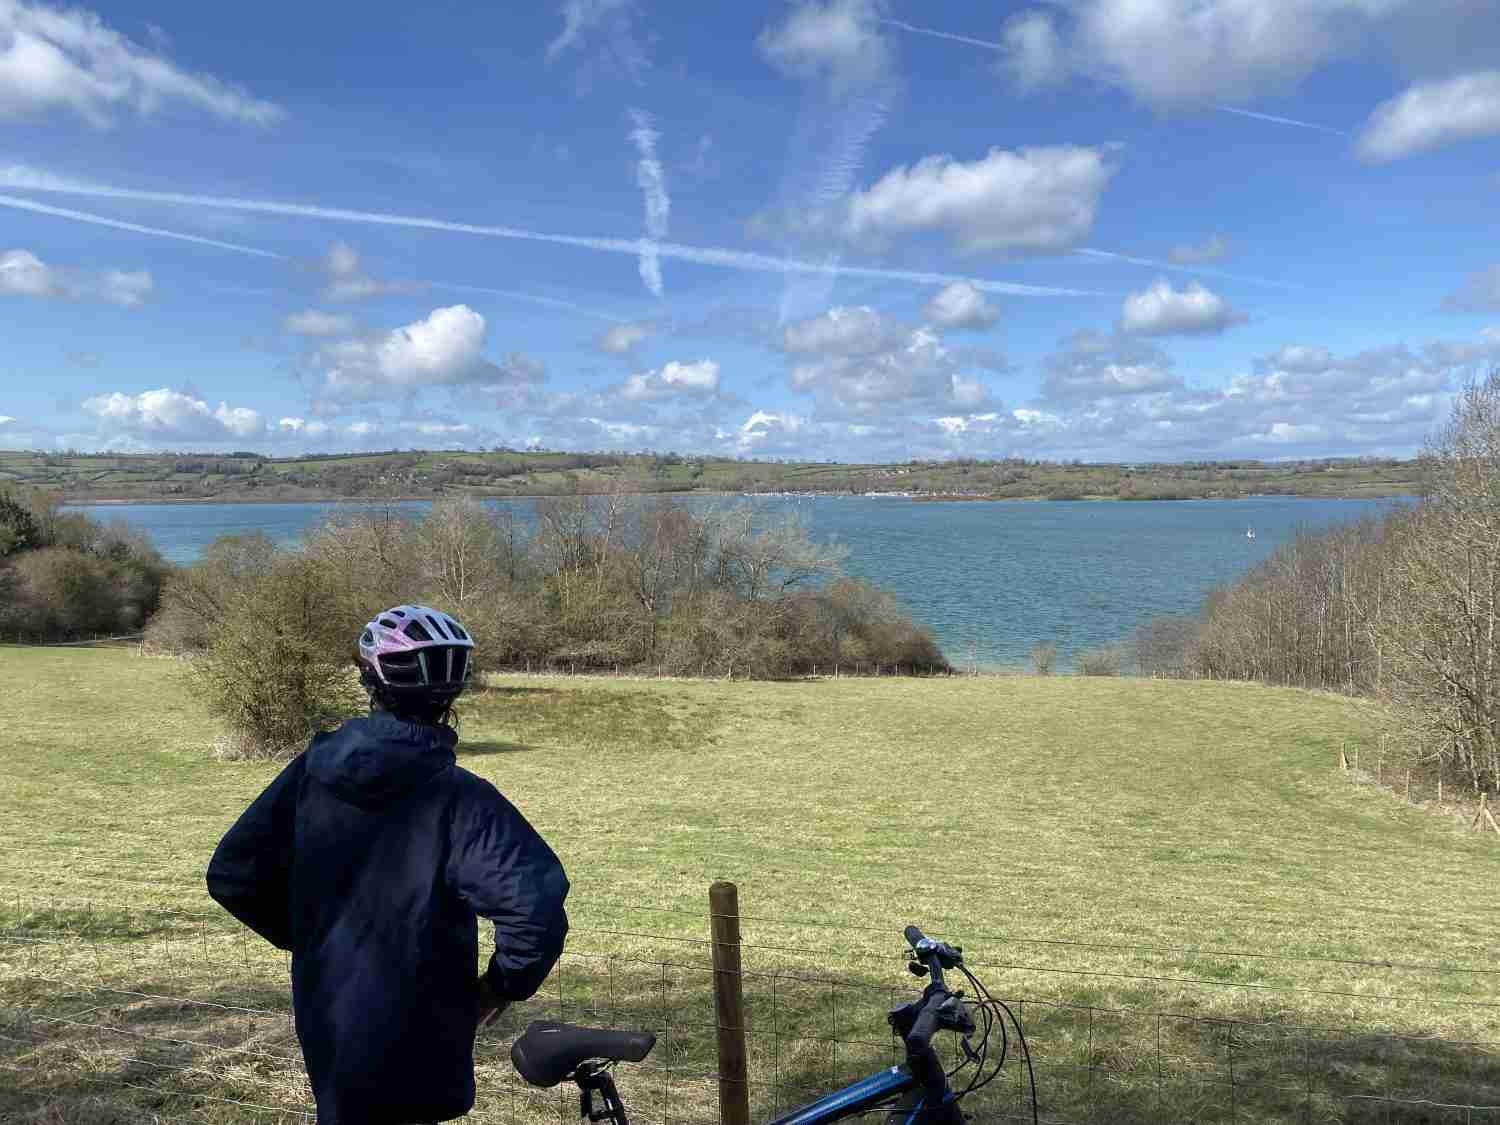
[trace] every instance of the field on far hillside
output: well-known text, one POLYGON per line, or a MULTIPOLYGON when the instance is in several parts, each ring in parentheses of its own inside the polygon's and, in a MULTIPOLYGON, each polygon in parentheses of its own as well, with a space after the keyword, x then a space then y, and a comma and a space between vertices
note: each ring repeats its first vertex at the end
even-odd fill
MULTIPOLYGON (((1012 999, 1030 1040, 1045 1121, 1497 1121, 1500 1103, 1500 978, 1493 889, 1500 880, 1500 844, 1350 779, 1334 767, 1343 740, 1371 738, 1375 717, 1367 703, 1328 695, 1223 683, 1028 677, 751 683, 498 678, 464 708, 460 764, 494 780, 555 846, 572 878, 570 950, 544 991, 481 1035, 478 1121, 575 1120, 576 1102, 519 1088, 505 1048, 530 1017, 656 1027, 661 1042, 646 1066, 621 1068, 622 1088, 641 1122, 706 1123, 716 1119, 706 888, 717 878, 740 886, 755 1118, 893 1059, 883 1011, 911 991, 899 932, 908 921, 959 945, 996 995, 1012 999)), ((181 664, 115 651, 2 649, 0 842, 0 1120, 32 1123, 310 1121, 290 1020, 284 960, 222 915, 202 890, 202 870, 218 838, 278 767, 212 760, 213 725, 187 690, 181 664)), ((982 1121, 1029 1113, 1015 1056, 978 1110, 982 1121)))
POLYGON ((666 454, 625 454, 522 451, 416 451, 273 458, 250 454, 91 454, 0 451, 0 484, 41 487, 73 503, 107 500, 291 501, 406 495, 534 496, 587 492, 751 492, 906 493, 953 498, 1034 499, 1188 499, 1273 495, 1357 498, 1415 494, 1421 488, 1416 462, 1366 459, 1118 464, 951 460, 878 464, 754 461, 666 454))

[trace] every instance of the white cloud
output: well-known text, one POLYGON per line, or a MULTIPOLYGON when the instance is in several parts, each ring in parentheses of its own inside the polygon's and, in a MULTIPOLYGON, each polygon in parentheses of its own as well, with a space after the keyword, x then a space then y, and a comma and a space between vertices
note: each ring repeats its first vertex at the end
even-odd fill
POLYGON ((717 394, 720 387, 720 365, 712 360, 704 359, 694 362, 686 363, 675 361, 669 362, 659 369, 633 374, 626 379, 619 392, 624 399, 635 402, 653 402, 683 396, 705 397, 717 394))
POLYGON ((1401 94, 1380 104, 1372 113, 1357 141, 1357 153, 1363 160, 1374 163, 1388 162, 1457 142, 1500 134, 1500 68, 1415 84, 1401 94))
POLYGON ((1210 263, 1228 258, 1232 251, 1231 239, 1221 233, 1215 233, 1202 244, 1181 244, 1173 247, 1169 252, 1168 258, 1174 265, 1196 265, 1210 263))
POLYGON ((931 298, 925 309, 925 316, 929 324, 941 329, 952 331, 967 329, 986 329, 993 326, 1000 317, 1000 310, 989 303, 981 292, 963 281, 946 286, 931 298))
POLYGON ((82 402, 82 408, 97 419, 103 433, 151 442, 211 441, 262 436, 266 430, 258 412, 244 407, 232 407, 222 401, 213 409, 207 402, 185 393, 162 388, 133 395, 116 392, 91 397, 82 402))
POLYGON ((483 381, 497 370, 480 357, 486 334, 485 318, 464 304, 433 310, 426 318, 387 333, 339 341, 325 346, 316 353, 315 361, 322 369, 321 396, 331 400, 362 400, 415 391, 423 387, 483 381))
POLYGON ((887 38, 881 34, 880 23, 883 5, 875 0, 799 0, 783 20, 763 30, 756 42, 761 53, 771 65, 789 77, 828 83, 837 93, 884 78, 894 63, 894 52, 887 38))
POLYGON ((148 271, 136 271, 132 272, 112 270, 103 275, 99 289, 102 299, 122 307, 131 308, 139 307, 145 303, 154 290, 153 278, 148 271))
POLYGON ((1303 345, 1286 345, 1268 360, 1268 365, 1274 369, 1302 374, 1317 374, 1332 368, 1334 360, 1331 352, 1326 347, 1303 345))
POLYGON ((1068 77, 1069 65, 1051 14, 1041 11, 1018 13, 1007 22, 1003 37, 1004 60, 1002 66, 1009 71, 1017 86, 1024 90, 1032 90, 1056 84, 1068 77))
POLYGON ((1473 312, 1500 311, 1500 264, 1473 273, 1460 289, 1445 299, 1444 307, 1450 311, 1473 312))
POLYGON ((149 271, 107 270, 95 276, 80 271, 50 266, 29 251, 17 249, 0 253, 0 294, 77 299, 93 298, 127 308, 137 308, 144 304, 154 290, 154 282, 149 271))
POLYGON ((563 0, 559 6, 564 20, 563 29, 546 49, 546 61, 550 65, 565 53, 576 52, 584 57, 578 76, 578 87, 581 93, 591 85, 596 75, 619 75, 637 83, 650 64, 646 49, 641 45, 634 27, 637 10, 634 0, 563 0))
POLYGON ((298 417, 283 417, 275 424, 274 433, 282 435, 292 435, 308 438, 322 438, 333 430, 332 424, 316 419, 309 420, 298 417))
POLYGON ((596 340, 596 345, 600 350, 610 354, 621 355, 630 353, 641 343, 652 336, 657 330, 655 323, 647 320, 615 325, 605 330, 596 340))
POLYGON ((386 295, 423 293, 428 287, 425 282, 407 281, 387 281, 374 278, 364 271, 361 256, 355 248, 343 241, 335 241, 317 265, 329 278, 321 294, 326 301, 350 302, 386 295))
POLYGON ((1283 92, 1322 67, 1342 59, 1396 59, 1405 70, 1422 66, 1451 68, 1457 52, 1481 53, 1496 40, 1494 0, 1186 0, 1072 0, 1024 11, 1008 28, 1004 66, 1022 87, 1043 85, 1069 75, 1126 89, 1141 103, 1160 108, 1200 107, 1283 92))
POLYGON ((816 425, 802 415, 756 410, 734 431, 732 441, 740 452, 769 456, 794 449, 807 450, 802 435, 814 430, 816 425))
POLYGON ((1127 295, 1123 302, 1121 324, 1123 331, 1139 335, 1215 335, 1244 320, 1244 315, 1231 307, 1223 298, 1196 282, 1191 283, 1182 290, 1177 290, 1165 279, 1158 279, 1144 291, 1127 295))
POLYGON ((849 201, 844 233, 853 240, 878 244, 897 234, 940 230, 951 235, 961 251, 1053 252, 1068 249, 1090 232, 1102 194, 1116 170, 1112 148, 1063 145, 1006 150, 992 148, 985 157, 965 163, 945 154, 928 156, 913 165, 893 168, 868 189, 856 192, 849 201))
POLYGON ((639 154, 636 173, 637 182, 643 193, 645 237, 642 242, 639 272, 647 288, 653 295, 660 297, 664 289, 656 243, 667 236, 671 204, 666 185, 664 168, 657 154, 656 145, 661 136, 650 115, 634 107, 629 112, 632 128, 629 135, 639 154))
POLYGON ((128 109, 145 118, 169 103, 188 105, 222 119, 264 126, 282 119, 283 109, 209 75, 184 72, 162 56, 109 28, 96 14, 80 8, 69 9, 21 0, 0 1, 0 119, 27 120, 55 111, 71 112, 96 127, 110 127, 120 109, 128 109))
POLYGON ((818 396, 827 406, 869 415, 899 406, 926 403, 942 407, 982 405, 988 395, 982 384, 961 374, 962 360, 944 345, 940 337, 928 328, 907 331, 903 339, 876 352, 854 353, 838 350, 845 342, 833 339, 822 351, 823 358, 797 363, 790 369, 790 388, 818 396))
POLYGON ((355 323, 352 317, 327 313, 316 309, 309 309, 302 312, 289 315, 283 321, 286 331, 300 335, 322 337, 349 335, 355 330, 355 323))
POLYGON ((888 349, 899 342, 908 330, 891 322, 869 306, 833 307, 821 315, 787 326, 782 333, 782 345, 787 352, 829 355, 865 355, 888 349))
POLYGON ((0 254, 0 294, 39 296, 63 295, 66 291, 54 271, 29 251, 16 249, 0 254))
POLYGON ((1118 335, 1079 331, 1065 338, 1060 349, 1044 360, 1043 399, 1060 402, 1107 399, 1122 396, 1158 393, 1182 387, 1182 380, 1173 373, 1171 359, 1156 346, 1118 335))

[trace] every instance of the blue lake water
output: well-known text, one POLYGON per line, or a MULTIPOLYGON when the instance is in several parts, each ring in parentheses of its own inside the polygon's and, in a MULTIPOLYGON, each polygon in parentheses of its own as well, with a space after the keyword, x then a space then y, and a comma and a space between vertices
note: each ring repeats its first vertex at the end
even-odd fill
MULTIPOLYGON (((767 512, 798 511, 817 538, 837 540, 849 549, 844 571, 892 591, 937 638, 952 663, 988 666, 1023 664, 1034 643, 1053 640, 1064 655, 1121 640, 1140 623, 1159 614, 1196 612, 1209 589, 1241 576, 1286 541, 1298 527, 1321 527, 1383 512, 1403 501, 1264 498, 1229 501, 1149 502, 1032 502, 1018 501, 931 503, 864 497, 785 497, 748 500, 767 512)), ((124 519, 149 535, 170 560, 189 563, 218 535, 258 530, 289 543, 331 516, 360 506, 334 503, 287 504, 107 504, 80 508, 101 520, 124 519)), ((498 501, 529 515, 531 501, 498 501)), ((398 506, 420 516, 426 502, 406 502, 398 506)))

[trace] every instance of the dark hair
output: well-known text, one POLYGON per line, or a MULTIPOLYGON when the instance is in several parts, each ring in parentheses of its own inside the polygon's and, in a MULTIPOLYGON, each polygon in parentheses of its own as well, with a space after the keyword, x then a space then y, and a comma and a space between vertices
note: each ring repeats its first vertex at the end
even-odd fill
POLYGON ((405 721, 446 726, 456 730, 459 722, 454 705, 463 688, 416 686, 396 686, 382 682, 367 662, 356 653, 355 662, 359 672, 361 684, 368 693, 371 707, 391 714, 405 721))

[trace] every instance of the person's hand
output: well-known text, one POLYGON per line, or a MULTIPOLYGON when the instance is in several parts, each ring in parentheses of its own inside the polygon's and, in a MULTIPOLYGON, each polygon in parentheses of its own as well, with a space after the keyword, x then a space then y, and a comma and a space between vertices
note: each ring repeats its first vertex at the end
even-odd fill
POLYGON ((500 998, 491 986, 486 975, 480 974, 477 985, 477 1016, 476 1027, 481 1028, 489 1024, 509 1006, 509 1002, 500 998))

